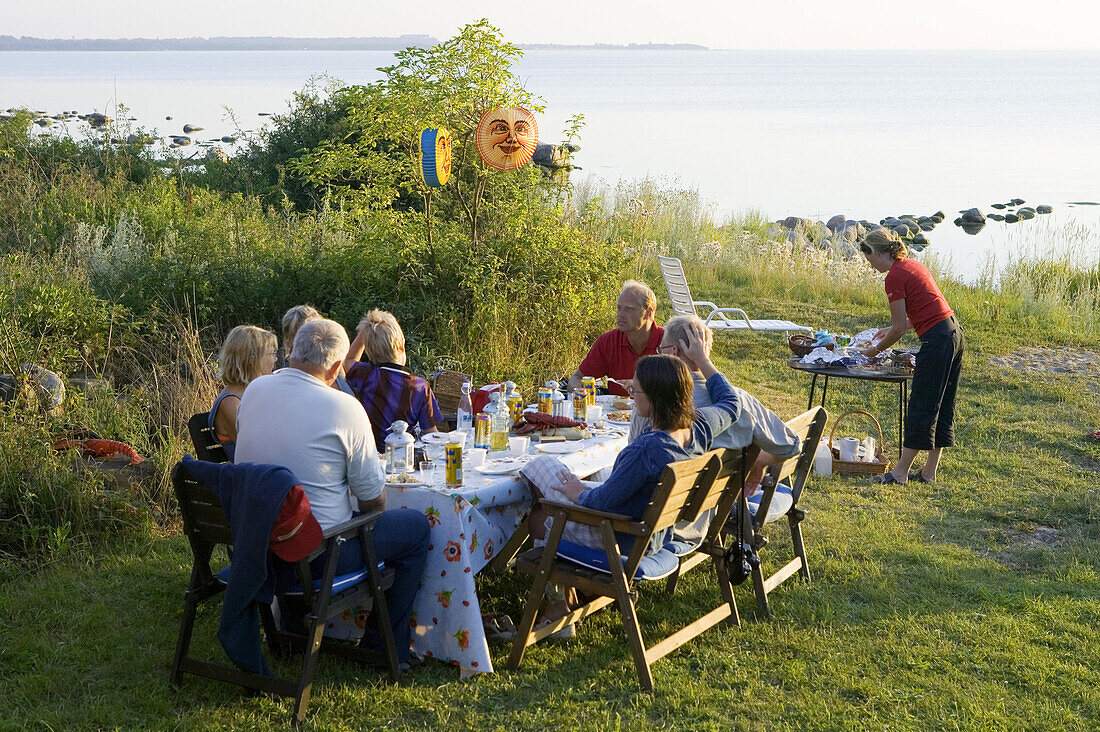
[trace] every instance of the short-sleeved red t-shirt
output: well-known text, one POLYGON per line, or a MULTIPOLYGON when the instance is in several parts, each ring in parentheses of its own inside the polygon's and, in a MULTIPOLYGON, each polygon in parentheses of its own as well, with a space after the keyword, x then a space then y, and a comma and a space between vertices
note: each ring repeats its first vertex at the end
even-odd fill
MULTIPOLYGON (((615 379, 633 379, 636 361, 642 356, 634 353, 625 334, 617 328, 603 334, 597 339, 587 355, 580 365, 579 369, 582 375, 599 378, 606 376, 615 379)), ((642 355, 655 355, 663 337, 664 330, 661 326, 653 325, 650 330, 650 336, 642 355)), ((612 394, 627 396, 627 392, 615 383, 609 383, 609 390, 612 394)))
POLYGON ((904 297, 906 313, 917 335, 921 336, 930 328, 950 316, 954 314, 927 268, 919 262, 906 258, 897 261, 892 265, 885 278, 885 288, 888 299, 891 303, 904 297))

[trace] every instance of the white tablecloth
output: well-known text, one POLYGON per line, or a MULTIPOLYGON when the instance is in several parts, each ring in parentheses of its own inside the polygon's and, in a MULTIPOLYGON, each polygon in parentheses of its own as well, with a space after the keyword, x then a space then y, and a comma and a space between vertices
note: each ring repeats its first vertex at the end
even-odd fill
MULTIPOLYGON (((459 666, 464 676, 493 670, 473 576, 487 565, 524 519, 531 506, 531 497, 525 482, 516 475, 488 476, 468 467, 464 472, 464 485, 455 489, 445 487, 443 466, 439 465, 431 487, 387 485, 387 508, 406 508, 423 511, 432 526, 428 558, 420 589, 414 603, 412 643, 415 653, 446 661, 459 666)), ((608 432, 577 444, 583 448, 576 452, 555 455, 581 478, 611 466, 626 442, 625 434, 608 432)), ((353 623, 356 613, 349 613, 343 629, 339 623, 332 623, 326 635, 348 637, 358 630, 353 623)))

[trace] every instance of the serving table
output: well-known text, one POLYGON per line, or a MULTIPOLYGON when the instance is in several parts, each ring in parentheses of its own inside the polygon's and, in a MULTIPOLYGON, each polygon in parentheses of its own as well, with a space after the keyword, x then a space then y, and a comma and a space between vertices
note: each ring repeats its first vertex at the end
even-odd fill
POLYGON ((904 439, 904 427, 907 404, 908 383, 912 378, 912 373, 878 372, 852 369, 845 365, 827 364, 806 364, 794 357, 787 360, 790 368, 812 374, 807 409, 813 408, 817 379, 823 376, 823 385, 820 404, 824 408, 830 378, 849 379, 894 384, 898 384, 898 450, 900 455, 904 439))

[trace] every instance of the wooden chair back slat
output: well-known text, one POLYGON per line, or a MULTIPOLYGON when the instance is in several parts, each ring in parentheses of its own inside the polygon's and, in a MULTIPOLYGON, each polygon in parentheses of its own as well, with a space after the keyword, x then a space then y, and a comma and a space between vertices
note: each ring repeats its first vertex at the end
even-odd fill
POLYGON ((675 462, 666 466, 653 493, 648 507, 641 522, 648 530, 646 535, 636 540, 624 566, 626 576, 633 576, 653 534, 674 525, 679 518, 685 505, 695 492, 708 489, 719 469, 717 451, 711 451, 695 458, 675 462))
POLYGON ((196 458, 203 461, 221 463, 230 461, 222 445, 217 439, 213 429, 209 425, 209 411, 193 415, 188 422, 188 429, 196 454, 196 458))
POLYGON ((801 448, 798 454, 770 468, 768 472, 777 482, 789 478, 795 505, 807 481, 816 451, 827 422, 827 412, 821 407, 816 407, 786 422, 787 426, 800 438, 801 448))

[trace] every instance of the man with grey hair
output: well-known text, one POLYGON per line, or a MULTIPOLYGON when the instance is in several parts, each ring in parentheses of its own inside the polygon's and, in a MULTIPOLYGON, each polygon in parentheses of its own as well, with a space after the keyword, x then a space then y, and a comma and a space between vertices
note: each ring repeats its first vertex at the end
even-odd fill
MULTIPOLYGON (((362 405, 353 397, 331 387, 350 345, 344 327, 328 319, 314 319, 303 324, 295 336, 289 367, 252 381, 242 397, 237 418, 238 438, 235 462, 280 465, 292 471, 310 500, 311 510, 323 530, 353 518, 350 496, 355 496, 359 512, 384 511, 372 534, 379 558, 395 571, 395 581, 386 598, 400 661, 407 663, 410 652, 410 615, 427 556, 430 524, 422 513, 409 509, 385 510, 384 478, 370 424, 362 405)), ((350 542, 341 549, 336 573, 345 574, 361 569, 361 550, 350 542)), ((367 624, 368 643, 382 647, 372 625, 367 624)), ((318 572, 323 566, 323 556, 315 560, 318 572)))
POLYGON ((644 282, 629 280, 624 283, 618 299, 616 328, 599 336, 587 355, 569 381, 570 390, 581 386, 583 377, 609 377, 615 380, 608 383, 610 393, 627 397, 626 387, 633 378, 636 361, 642 356, 656 354, 663 335, 663 329, 655 323, 656 295, 644 282))
MULTIPOLYGON (((741 408, 738 418, 729 429, 715 436, 711 449, 725 448, 740 449, 754 444, 761 449, 756 463, 746 476, 746 489, 750 495, 757 490, 767 466, 797 455, 801 447, 799 439, 774 412, 766 407, 755 397, 746 391, 733 386, 741 408)), ((691 371, 694 384, 693 399, 696 409, 711 404, 705 381, 696 363, 686 356, 687 333, 692 323, 704 333, 703 350, 709 356, 713 341, 713 333, 697 315, 681 315, 672 318, 665 323, 662 340, 657 349, 659 353, 676 356, 686 363, 691 371)), ((676 525, 677 538, 688 541, 701 539, 710 523, 710 511, 693 524, 676 525)), ((628 442, 633 442, 636 437, 650 429, 650 420, 635 413, 632 418, 628 442)))

